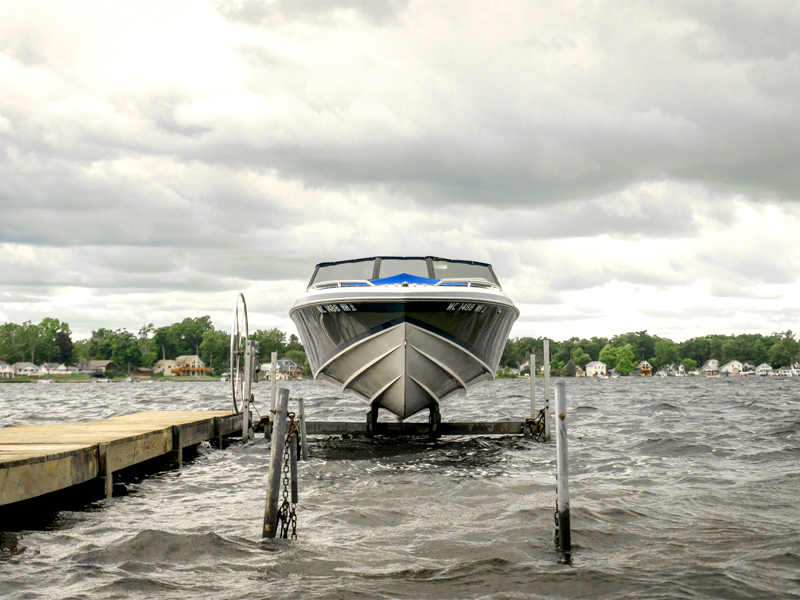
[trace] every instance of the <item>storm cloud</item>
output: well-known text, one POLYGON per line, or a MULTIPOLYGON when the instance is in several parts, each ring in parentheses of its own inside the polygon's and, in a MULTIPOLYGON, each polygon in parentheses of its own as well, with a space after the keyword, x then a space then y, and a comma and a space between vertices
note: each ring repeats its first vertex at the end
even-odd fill
POLYGON ((605 335, 638 328, 683 337, 717 331, 796 329, 800 265, 800 110, 800 9, 796 3, 524 3, 333 2, 230 0, 201 3, 142 3, 133 8, 97 2, 71 6, 44 0, 1 8, 0 35, 0 320, 34 320, 51 314, 70 321, 81 336, 102 321, 113 328, 211 313, 223 328, 236 290, 246 290, 256 321, 292 329, 286 313, 317 262, 375 254, 434 255, 490 261, 523 313, 514 335, 605 335))

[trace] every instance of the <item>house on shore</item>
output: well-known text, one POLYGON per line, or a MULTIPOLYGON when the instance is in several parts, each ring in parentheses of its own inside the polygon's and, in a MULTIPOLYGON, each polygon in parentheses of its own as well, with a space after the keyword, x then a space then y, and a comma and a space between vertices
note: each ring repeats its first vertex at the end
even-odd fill
POLYGON ((198 355, 182 355, 184 356, 179 356, 175 359, 176 367, 172 369, 172 375, 185 376, 204 376, 209 374, 212 368, 204 366, 205 364, 198 355))
POLYGON ((771 374, 773 370, 770 364, 766 363, 763 363, 755 368, 755 374, 759 376, 767 376, 771 374))
POLYGON ((301 376, 302 371, 302 367, 290 359, 281 359, 277 361, 279 372, 279 376, 284 375, 284 379, 296 379, 301 376))
POLYGON ((716 359, 708 359, 703 365, 700 370, 700 372, 706 375, 717 375, 719 368, 719 361, 716 359))
POLYGON ((18 362, 8 366, 10 369, 11 377, 18 377, 22 376, 33 377, 41 377, 42 375, 40 368, 31 362, 18 362))
POLYGON ((719 369, 721 373, 725 374, 725 373, 729 374, 734 375, 742 374, 744 365, 740 361, 736 360, 731 360, 719 369))
POLYGON ((635 372, 637 376, 652 376, 652 367, 648 361, 644 360, 636 366, 635 372))
POLYGON ((685 376, 686 374, 685 369, 683 364, 679 362, 674 362, 666 367, 666 371, 668 376, 685 376))
POLYGON ((112 378, 118 369, 118 367, 110 360, 79 360, 77 364, 78 373, 81 374, 96 377, 105 377, 110 370, 112 378))
POLYGON ((597 377, 598 375, 607 376, 607 365, 600 361, 592 361, 586 364, 586 377, 597 377))
POLYGON ((11 378, 15 377, 14 365, 9 365, 4 361, 0 360, 0 378, 11 378))
POLYGON ((173 376, 173 369, 178 368, 178 364, 175 360, 171 359, 161 359, 154 364, 153 369, 153 374, 162 374, 165 376, 173 376))

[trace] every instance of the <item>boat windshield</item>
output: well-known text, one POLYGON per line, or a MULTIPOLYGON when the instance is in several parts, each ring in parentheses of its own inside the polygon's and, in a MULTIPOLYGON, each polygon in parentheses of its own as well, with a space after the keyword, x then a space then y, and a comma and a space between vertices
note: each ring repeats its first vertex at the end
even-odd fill
POLYGON ((382 258, 380 264, 379 278, 381 279, 401 274, 405 274, 428 278, 429 276, 427 262, 424 258, 401 259, 389 258, 382 258))
POLYGON ((373 279, 374 266, 375 260, 373 259, 362 260, 331 264, 324 265, 320 265, 315 275, 313 283, 332 282, 338 281, 367 280, 373 279))
POLYGON ((489 265, 443 260, 433 259, 433 278, 444 281, 461 280, 485 282, 498 283, 489 265))
POLYGON ((392 277, 403 273, 414 276, 439 280, 445 282, 461 281, 466 282, 485 282, 500 285, 489 264, 464 261, 460 261, 431 257, 374 257, 370 258, 331 263, 322 263, 318 265, 310 285, 326 283, 364 281, 392 277))

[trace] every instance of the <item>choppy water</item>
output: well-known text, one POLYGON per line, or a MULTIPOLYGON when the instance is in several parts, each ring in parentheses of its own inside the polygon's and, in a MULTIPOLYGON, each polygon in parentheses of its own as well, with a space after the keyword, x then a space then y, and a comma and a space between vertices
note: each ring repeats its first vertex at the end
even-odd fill
MULTIPOLYGON (((317 438, 310 443, 311 461, 300 466, 299 540, 261 541, 260 536, 269 445, 263 439, 221 450, 202 447, 199 456, 179 470, 167 470, 128 485, 128 494, 56 514, 42 529, 3 533, 0 543, 0 598, 800 598, 800 379, 755 378, 691 379, 570 380, 567 387, 570 418, 572 561, 567 564, 552 543, 556 447, 516 437, 394 441, 317 438)), ((227 408, 226 385, 221 383, 0 385, 0 424, 5 425, 100 418, 147 410, 227 408)), ((527 381, 498 381, 442 408, 443 420, 523 418, 529 409, 527 381)), ((366 407, 356 400, 332 396, 329 390, 312 382, 290 383, 292 396, 305 396, 309 419, 362 420, 366 407)), ((267 385, 257 389, 257 397, 267 397, 267 385)))

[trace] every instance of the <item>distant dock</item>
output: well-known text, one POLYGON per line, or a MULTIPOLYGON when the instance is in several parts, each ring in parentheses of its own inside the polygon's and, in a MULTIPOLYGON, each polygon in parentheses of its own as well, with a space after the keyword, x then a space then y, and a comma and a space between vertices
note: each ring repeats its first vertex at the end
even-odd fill
POLYGON ((0 429, 0 506, 34 498, 48 493, 66 489, 99 478, 104 478, 106 497, 111 496, 113 473, 152 459, 172 454, 178 465, 182 464, 183 448, 193 446, 207 440, 216 440, 220 446, 223 437, 241 432, 242 416, 228 411, 165 411, 139 413, 108 419, 86 422, 18 426, 0 429))

